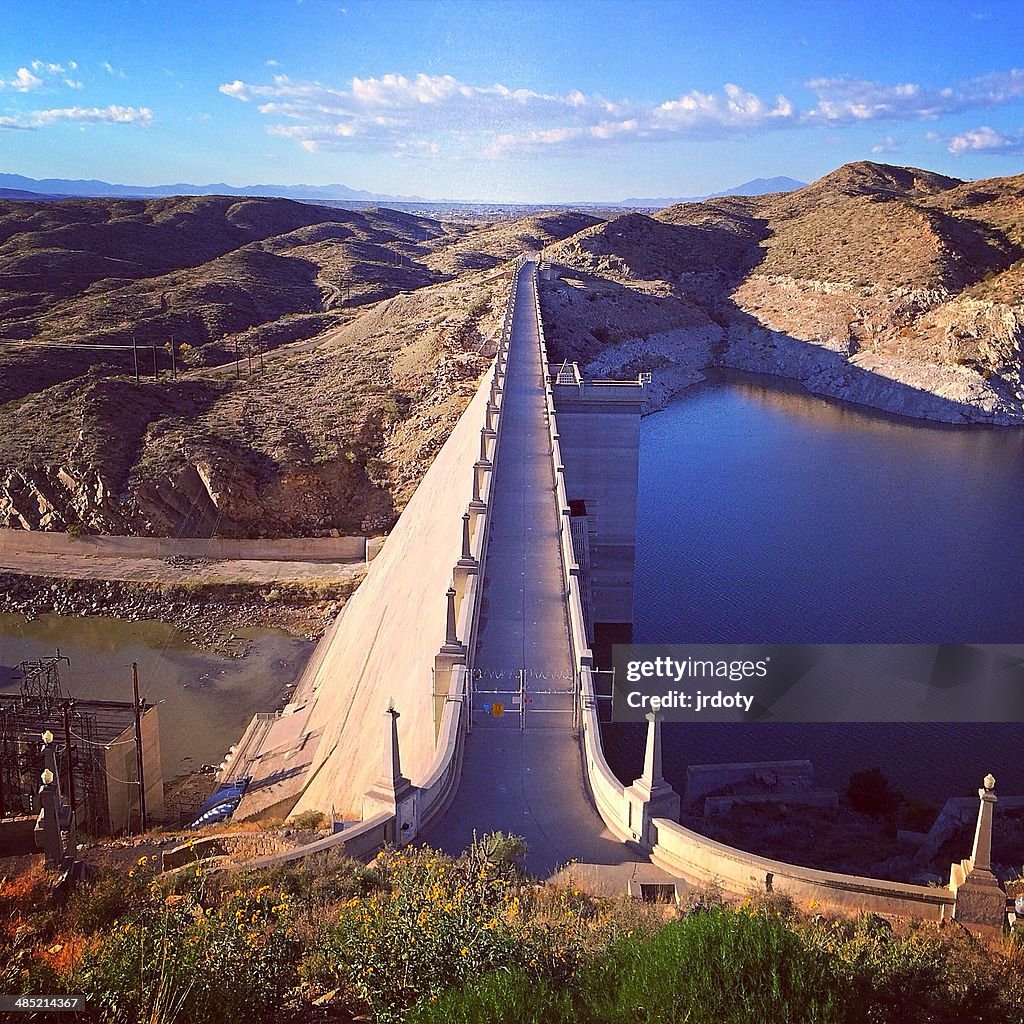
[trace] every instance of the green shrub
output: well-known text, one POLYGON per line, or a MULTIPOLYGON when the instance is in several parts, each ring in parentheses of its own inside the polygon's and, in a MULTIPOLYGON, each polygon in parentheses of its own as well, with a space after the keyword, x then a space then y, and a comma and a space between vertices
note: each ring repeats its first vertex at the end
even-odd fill
POLYGON ((319 829, 324 825, 326 818, 324 812, 315 809, 311 809, 299 813, 288 819, 288 824, 293 827, 299 829, 319 829))
POLYGON ((274 1022, 287 1019, 288 996, 297 981, 298 945, 291 926, 292 908, 288 896, 263 886, 254 891, 236 891, 223 900, 215 910, 206 908, 188 896, 169 897, 160 912, 135 915, 120 921, 84 959, 73 980, 76 989, 85 992, 103 1020, 116 1024, 135 1024, 139 1021, 223 1024, 245 1020, 274 1022))
POLYGON ((740 912, 714 907, 669 924, 648 940, 626 939, 615 944, 593 970, 585 974, 579 984, 590 1020, 604 1024, 667 1024, 678 1021, 693 1024, 783 1024, 839 1024, 843 1019, 843 985, 821 952, 807 947, 779 915, 768 912, 740 912))
POLYGON ((969 1021, 991 1024, 1019 1024, 1024 1018, 1011 1012, 1013 993, 1021 987, 1021 977, 1006 960, 994 958, 986 946, 961 931, 944 931, 922 924, 901 935, 885 920, 869 913, 854 921, 840 920, 813 926, 804 931, 808 942, 824 952, 846 980, 850 994, 846 1024, 958 1024, 969 1021))
POLYGON ((532 977, 519 969, 491 973, 469 982, 462 988, 419 1003, 405 1018, 407 1024, 577 1024, 579 1017, 569 992, 556 990, 545 980, 532 977))

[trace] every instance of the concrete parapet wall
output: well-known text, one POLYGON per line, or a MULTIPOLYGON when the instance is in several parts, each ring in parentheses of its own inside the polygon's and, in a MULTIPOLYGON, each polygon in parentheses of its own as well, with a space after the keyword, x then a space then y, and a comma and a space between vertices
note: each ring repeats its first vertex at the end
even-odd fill
POLYGON ((813 902, 845 909, 935 921, 951 920, 956 899, 949 889, 914 885, 817 870, 776 861, 730 847, 687 829, 674 822, 658 818, 651 823, 654 841, 651 859, 656 865, 675 875, 719 885, 727 891, 738 894, 752 891, 784 893, 805 906, 813 902))
POLYGON ((569 635, 572 659, 578 679, 579 697, 578 722, 584 777, 592 799, 601 817, 611 832, 622 841, 634 840, 638 837, 630 827, 630 805, 624 787, 611 770, 604 755, 597 708, 597 699, 592 670, 592 653, 589 646, 578 579, 580 571, 573 548, 569 522, 570 512, 566 490, 559 429, 540 309, 538 300, 535 311, 538 325, 541 364, 546 385, 546 408, 552 456, 552 477, 560 518, 560 548, 564 578, 566 582, 569 635))

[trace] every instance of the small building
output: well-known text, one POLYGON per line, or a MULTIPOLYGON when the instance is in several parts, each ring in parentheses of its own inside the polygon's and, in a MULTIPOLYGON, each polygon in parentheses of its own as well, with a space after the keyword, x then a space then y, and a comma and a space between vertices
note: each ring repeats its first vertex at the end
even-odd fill
MULTIPOLYGON (((21 831, 14 824, 17 819, 38 813, 39 778, 43 767, 41 735, 48 730, 54 735, 63 800, 73 805, 77 832, 94 836, 123 834, 139 828, 139 796, 134 705, 129 701, 83 700, 63 697, 51 702, 27 701, 24 694, 0 694, 0 854, 15 852, 21 831), (67 737, 70 741, 70 773, 66 770, 69 759, 67 737)), ((145 705, 140 718, 147 816, 150 821, 164 817, 164 782, 161 762, 158 707, 145 705)))

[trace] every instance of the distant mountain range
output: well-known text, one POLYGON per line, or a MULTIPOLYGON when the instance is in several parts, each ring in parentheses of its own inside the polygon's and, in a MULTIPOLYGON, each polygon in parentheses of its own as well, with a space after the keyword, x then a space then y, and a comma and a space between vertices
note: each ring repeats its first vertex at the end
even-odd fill
POLYGON ((616 206, 636 208, 663 208, 681 203, 698 202, 708 199, 735 196, 758 196, 768 194, 793 191, 803 187, 807 183, 785 176, 778 176, 769 178, 757 178, 726 190, 696 197, 656 198, 630 198, 614 204, 616 206))
MULTIPOLYGON (((37 201, 76 197, 156 198, 177 195, 218 195, 274 197, 303 201, 366 203, 387 203, 476 206, 481 203, 429 200, 416 196, 391 195, 350 188, 344 184, 314 185, 263 185, 232 186, 224 183, 200 185, 187 183, 147 186, 115 184, 100 180, 36 179, 16 174, 0 173, 0 198, 37 201)), ((538 208, 549 206, 580 206, 610 208, 662 208, 681 203, 731 196, 755 196, 798 189, 806 184, 789 177, 757 178, 730 189, 705 196, 665 198, 634 198, 608 203, 589 203, 539 204, 538 208)), ((516 206, 529 204, 492 204, 502 206, 516 206)))
POLYGON ((221 195, 274 197, 308 201, 313 200, 384 203, 389 202, 428 202, 418 196, 395 196, 354 189, 342 184, 316 185, 265 185, 232 186, 224 183, 200 185, 187 183, 147 186, 115 184, 100 180, 35 179, 16 174, 0 173, 0 198, 37 199, 31 195, 3 195, 9 190, 39 194, 38 198, 96 197, 156 198, 177 195, 221 195))

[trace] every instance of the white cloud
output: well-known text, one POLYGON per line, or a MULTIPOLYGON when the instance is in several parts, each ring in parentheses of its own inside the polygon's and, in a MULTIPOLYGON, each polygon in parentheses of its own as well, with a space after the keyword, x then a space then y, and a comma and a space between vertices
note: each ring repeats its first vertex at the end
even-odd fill
POLYGON ((78 68, 78 62, 71 60, 61 63, 33 59, 28 66, 19 68, 11 79, 0 79, 0 90, 10 90, 23 93, 40 90, 50 86, 62 85, 68 88, 79 90, 84 88, 84 83, 75 77, 74 73, 78 68))
POLYGON ((886 135, 880 139, 876 144, 871 147, 871 152, 876 155, 898 153, 902 148, 902 140, 892 135, 886 135))
MULTIPOLYGON (((784 128, 851 125, 875 121, 932 120, 971 108, 997 106, 1024 98, 1024 70, 1015 69, 974 77, 954 87, 926 88, 913 82, 890 84, 846 77, 816 78, 806 83, 813 100, 801 108, 788 96, 763 97, 734 83, 725 83, 719 91, 686 91, 673 98, 650 102, 608 98, 574 89, 559 95, 501 84, 473 85, 449 75, 424 74, 353 77, 341 88, 275 74, 268 84, 236 80, 218 86, 222 94, 254 105, 272 135, 292 140, 310 152, 323 149, 371 151, 402 155, 442 152, 451 159, 469 156, 496 158, 524 153, 570 153, 631 142, 674 139, 707 140, 784 128)), ((875 145, 874 153, 895 152, 901 141, 888 134, 875 145)))
POLYGON ((975 129, 966 131, 951 138, 948 143, 948 150, 951 154, 958 155, 969 153, 994 154, 1010 154, 1024 151, 1024 138, 1007 135, 987 125, 975 129))
POLYGON ((9 89, 18 92, 27 92, 42 88, 44 81, 26 67, 20 67, 11 79, 7 80, 0 79, 0 90, 9 89))
POLYGON ((389 74, 351 79, 346 88, 336 88, 275 74, 270 84, 253 84, 237 80, 220 85, 219 92, 244 102, 256 102, 259 113, 271 120, 267 130, 272 135, 293 139, 309 151, 324 149, 364 149, 406 155, 417 153, 499 157, 507 154, 606 145, 629 138, 704 137, 792 122, 796 116, 793 104, 782 96, 770 102, 731 83, 719 94, 691 93, 655 106, 574 91, 561 95, 497 84, 483 86, 467 84, 450 75, 420 75, 389 74))
POLYGON ((0 117, 0 128, 18 130, 31 130, 64 122, 68 122, 81 124, 122 124, 149 127, 155 121, 151 108, 110 105, 105 107, 76 107, 55 108, 35 110, 21 117, 0 117))
POLYGON ((122 79, 127 77, 123 70, 112 65, 110 62, 105 61, 100 65, 108 75, 122 79))
POLYGON ((63 121, 90 123, 131 124, 148 127, 153 121, 152 109, 110 105, 102 108, 69 107, 35 111, 29 116, 35 124, 41 126, 63 121))
POLYGON ((270 58, 265 61, 265 66, 270 67, 276 67, 280 66, 280 62, 274 58, 270 58))
POLYGON ((915 83, 888 84, 850 77, 814 78, 805 84, 817 97, 816 106, 804 114, 806 121, 837 124, 882 120, 931 120, 969 110, 1002 105, 1024 97, 1024 69, 1011 69, 1004 72, 995 72, 969 79, 954 86, 929 89, 915 83))

